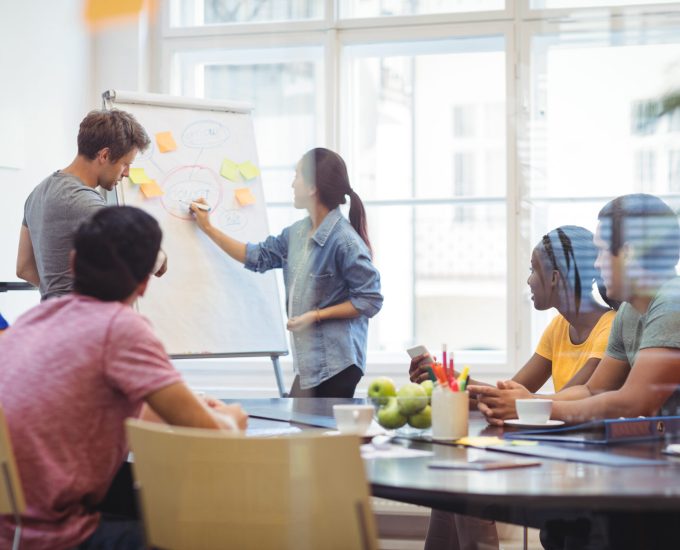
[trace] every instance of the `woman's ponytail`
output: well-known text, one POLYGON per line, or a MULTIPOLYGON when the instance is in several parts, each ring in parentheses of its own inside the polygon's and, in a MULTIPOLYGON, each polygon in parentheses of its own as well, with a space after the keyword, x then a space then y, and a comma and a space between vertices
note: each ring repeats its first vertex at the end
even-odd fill
POLYGON ((358 194, 354 191, 351 187, 348 194, 350 198, 349 222, 365 243, 369 250, 372 257, 373 253, 368 234, 367 223, 367 218, 365 208, 358 194))
POLYGON ((366 244, 372 256, 372 248, 369 240, 367 226, 367 218, 365 208, 359 196, 351 187, 345 161, 336 153, 326 148, 315 148, 304 154, 301 161, 303 178, 308 185, 316 186, 318 199, 324 206, 330 210, 337 208, 340 204, 346 204, 346 196, 350 197, 349 221, 352 226, 366 244))

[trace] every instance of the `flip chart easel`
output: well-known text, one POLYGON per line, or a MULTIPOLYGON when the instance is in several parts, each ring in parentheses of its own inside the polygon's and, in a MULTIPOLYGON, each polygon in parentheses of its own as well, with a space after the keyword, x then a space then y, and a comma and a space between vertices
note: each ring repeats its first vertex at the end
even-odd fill
POLYGON ((245 242, 259 242, 269 235, 250 106, 244 103, 216 101, 110 90, 102 93, 104 109, 119 109, 132 113, 147 131, 152 142, 147 151, 138 155, 130 174, 116 188, 116 203, 139 207, 155 217, 163 230, 163 248, 168 258, 168 270, 165 275, 152 281, 145 296, 137 301, 137 309, 151 320, 158 335, 172 358, 222 357, 226 358, 267 356, 271 358, 280 396, 286 395, 278 357, 288 353, 278 287, 274 273, 259 274, 247 270, 212 243, 197 227, 187 206, 195 198, 204 197, 210 205, 212 223, 228 235, 245 242))

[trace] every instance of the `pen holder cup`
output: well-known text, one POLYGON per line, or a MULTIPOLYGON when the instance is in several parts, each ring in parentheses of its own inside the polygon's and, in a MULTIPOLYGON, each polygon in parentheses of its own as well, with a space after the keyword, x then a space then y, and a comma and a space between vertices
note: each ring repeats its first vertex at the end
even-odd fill
POLYGON ((436 388, 432 393, 431 403, 432 409, 432 438, 442 440, 454 440, 468 435, 469 404, 469 397, 468 392, 456 392, 441 388, 436 388))

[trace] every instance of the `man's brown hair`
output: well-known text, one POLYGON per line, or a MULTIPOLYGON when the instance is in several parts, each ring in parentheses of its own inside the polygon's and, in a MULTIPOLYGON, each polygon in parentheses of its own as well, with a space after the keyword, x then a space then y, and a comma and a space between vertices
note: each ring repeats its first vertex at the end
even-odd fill
POLYGON ((81 122, 77 139, 78 147, 78 154, 92 160, 96 158, 98 151, 108 147, 110 151, 110 161, 115 162, 135 148, 142 152, 150 145, 150 139, 144 129, 131 114, 120 110, 97 110, 89 113, 81 122))

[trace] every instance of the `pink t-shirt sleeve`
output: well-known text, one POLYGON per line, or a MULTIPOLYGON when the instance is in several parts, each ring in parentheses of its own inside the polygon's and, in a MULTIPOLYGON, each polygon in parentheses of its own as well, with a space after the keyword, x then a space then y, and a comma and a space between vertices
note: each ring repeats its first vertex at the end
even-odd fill
POLYGON ((149 322, 130 308, 124 308, 112 319, 104 352, 105 377, 112 386, 118 389, 132 401, 142 400, 149 394, 182 380, 180 375, 171 364, 162 344, 153 332, 149 322))

